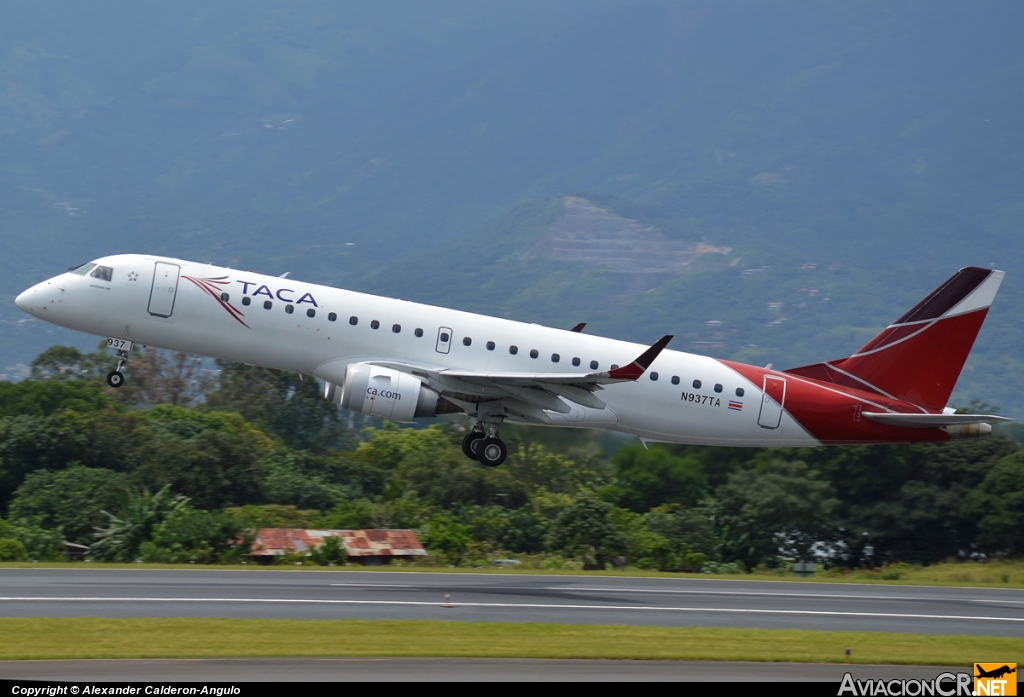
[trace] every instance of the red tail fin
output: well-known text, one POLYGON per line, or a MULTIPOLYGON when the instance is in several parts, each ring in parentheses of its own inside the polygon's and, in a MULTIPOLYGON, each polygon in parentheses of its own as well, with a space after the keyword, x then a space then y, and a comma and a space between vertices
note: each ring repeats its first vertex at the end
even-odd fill
POLYGON ((792 369, 785 372, 871 392, 937 409, 945 407, 990 306, 1003 279, 1004 272, 975 267, 967 267, 959 271, 856 353, 847 358, 792 369))

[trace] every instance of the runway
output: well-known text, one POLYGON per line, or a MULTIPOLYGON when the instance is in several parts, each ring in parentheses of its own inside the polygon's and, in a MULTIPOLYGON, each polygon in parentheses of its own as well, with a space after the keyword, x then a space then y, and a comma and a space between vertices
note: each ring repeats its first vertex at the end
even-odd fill
POLYGON ((262 658, 248 659, 0 661, 0 679, 21 680, 89 682, 124 681, 155 682, 291 682, 310 681, 381 682, 484 681, 493 682, 560 681, 587 682, 698 681, 709 682, 824 681, 840 683, 845 672, 849 671, 855 679, 932 679, 944 672, 966 672, 966 667, 846 665, 834 664, 685 661, 483 659, 409 658, 262 658))
POLYGON ((349 571, 120 570, 84 567, 71 569, 0 569, 0 616, 205 617, 323 619, 411 619, 805 629, 990 635, 1024 637, 1024 591, 980 588, 921 587, 675 578, 651 578, 349 571))

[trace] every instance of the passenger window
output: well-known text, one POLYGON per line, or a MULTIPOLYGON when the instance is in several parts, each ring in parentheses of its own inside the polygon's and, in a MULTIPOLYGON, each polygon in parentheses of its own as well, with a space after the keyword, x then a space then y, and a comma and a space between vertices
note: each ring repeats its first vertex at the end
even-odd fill
POLYGON ((514 345, 509 346, 509 353, 515 356, 518 352, 518 347, 514 345))
POLYGON ((337 314, 333 312, 332 312, 328 314, 328 321, 333 322, 337 321, 337 314))
POLYGON ((557 363, 560 361, 560 355, 556 353, 553 353, 551 357, 552 362, 557 363))
POLYGON ((599 363, 595 360, 590 361, 590 366, 591 370, 597 370, 599 366, 599 363))
POLYGON ((492 351, 495 349, 495 342, 491 341, 487 341, 486 346, 487 350, 492 351))
POLYGON ((358 324, 358 318, 355 316, 351 316, 349 320, 350 325, 354 326, 358 324))
POLYGON ((692 384, 693 388, 696 389, 700 389, 702 384, 700 380, 699 379, 695 379, 692 384))
POLYGON ((448 333, 444 332, 442 332, 439 337, 441 342, 443 343, 447 343, 450 339, 450 337, 448 333))
POLYGON ((581 363, 581 359, 578 357, 574 357, 572 360, 572 365, 578 367, 581 363))
POLYGON ((616 370, 620 367, 616 364, 612 364, 610 367, 610 370, 616 370))
POLYGON ((398 324, 393 324, 392 329, 393 333, 400 333, 402 327, 398 324))
POLYGON ((735 393, 737 397, 741 397, 744 396, 745 390, 744 392, 744 388, 738 387, 740 388, 736 388, 735 393))
POLYGON ((379 328, 380 324, 378 320, 372 320, 370 325, 371 329, 375 330, 379 328))
POLYGON ((653 381, 657 381, 660 375, 656 372, 651 372, 650 375, 650 380, 653 381))
POLYGON ((270 300, 264 302, 264 307, 267 311, 268 310, 272 309, 273 304, 270 300))
POLYGON ((469 337, 464 337, 463 340, 463 344, 466 346, 470 346, 472 343, 472 339, 469 337))
POLYGON ((251 303, 251 298, 248 296, 244 296, 242 300, 242 304, 245 306, 249 306, 251 303))
POLYGON ((418 338, 422 337, 424 332, 422 328, 416 328, 414 331, 414 335, 418 338))
POLYGON ((680 383, 680 379, 679 376, 673 376, 671 379, 671 383, 674 385, 678 385, 680 383))
POLYGON ((228 293, 221 293, 220 295, 220 299, 224 302, 229 302, 230 297, 228 293))
POLYGON ((535 359, 539 356, 539 352, 535 349, 530 350, 530 357, 534 359, 535 359))
POLYGON ((112 270, 110 267, 98 266, 89 274, 91 277, 108 282, 110 282, 112 278, 112 270))
POLYGON ((721 393, 723 390, 723 386, 720 384, 715 384, 714 389, 715 393, 721 393))
POLYGON ((306 314, 308 318, 312 318, 315 317, 316 312, 314 309, 310 308, 306 310, 306 314))
POLYGON ((289 304, 285 306, 285 310, 286 314, 293 314, 294 312, 294 306, 289 304))

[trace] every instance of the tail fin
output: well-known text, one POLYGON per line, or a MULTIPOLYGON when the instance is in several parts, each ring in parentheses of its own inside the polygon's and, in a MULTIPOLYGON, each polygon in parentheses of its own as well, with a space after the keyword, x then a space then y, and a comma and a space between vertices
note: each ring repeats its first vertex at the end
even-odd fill
POLYGON ((975 267, 963 268, 853 355, 842 359, 792 369, 785 372, 862 390, 936 409, 942 409, 946 404, 1004 276, 1004 272, 975 267))

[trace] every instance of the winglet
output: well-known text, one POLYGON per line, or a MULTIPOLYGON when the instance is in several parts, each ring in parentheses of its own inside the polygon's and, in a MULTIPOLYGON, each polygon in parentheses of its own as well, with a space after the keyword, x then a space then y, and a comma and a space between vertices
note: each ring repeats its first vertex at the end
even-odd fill
POLYGON ((666 335, 649 348, 629 365, 609 371, 609 376, 614 379, 619 380, 635 380, 639 379, 662 351, 673 338, 674 335, 666 335))
POLYGON ((577 333, 581 333, 587 324, 587 322, 580 322, 573 327, 570 331, 577 333))

